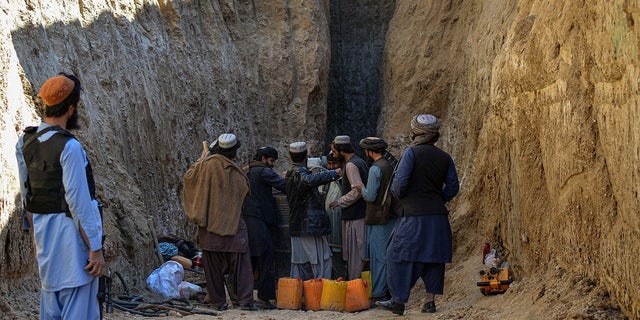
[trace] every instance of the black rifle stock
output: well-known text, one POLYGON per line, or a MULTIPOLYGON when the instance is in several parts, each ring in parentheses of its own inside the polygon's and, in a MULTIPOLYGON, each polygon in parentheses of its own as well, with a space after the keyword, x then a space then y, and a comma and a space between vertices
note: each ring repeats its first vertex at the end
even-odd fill
MULTIPOLYGON (((106 313, 112 313, 111 285, 112 283, 111 274, 111 270, 107 267, 106 275, 102 275, 99 279, 99 287, 97 296, 99 304, 100 310, 100 319, 103 319, 103 306, 106 301, 106 313)), ((105 253, 104 243, 105 237, 103 228, 102 246, 103 256, 106 256, 105 253)), ((103 207, 101 203, 98 204, 101 219, 103 220, 103 207)))

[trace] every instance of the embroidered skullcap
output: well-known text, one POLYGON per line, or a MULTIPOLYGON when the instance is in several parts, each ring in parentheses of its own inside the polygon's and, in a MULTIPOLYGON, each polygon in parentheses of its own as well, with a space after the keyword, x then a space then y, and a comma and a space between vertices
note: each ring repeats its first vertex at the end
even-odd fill
POLYGON ((336 144, 349 144, 350 142, 350 137, 347 135, 340 135, 335 137, 333 143, 336 144))
POLYGON ((411 122, 411 132, 416 136, 427 134, 434 135, 439 131, 440 127, 440 122, 437 117, 430 114, 423 114, 414 116, 411 122))
POLYGON ((258 152, 260 156, 264 156, 268 158, 278 159, 278 154, 277 150, 272 147, 267 146, 259 149, 258 152))
POLYGON ((221 135, 217 138, 218 146, 222 149, 230 149, 237 145, 238 141, 235 135, 230 133, 226 133, 221 135))
POLYGON ((294 142, 289 145, 289 151, 292 153, 301 153, 306 151, 307 150, 307 146, 305 142, 294 142))
POLYGON ((63 75, 61 75, 50 78, 44 82, 40 89, 39 94, 40 97, 44 102, 47 106, 54 106, 60 103, 66 99, 71 93, 75 86, 75 84, 73 80, 63 75))
POLYGON ((383 139, 376 137, 368 137, 361 140, 360 141, 359 145, 361 149, 365 150, 369 150, 378 153, 382 153, 387 148, 387 144, 383 139))

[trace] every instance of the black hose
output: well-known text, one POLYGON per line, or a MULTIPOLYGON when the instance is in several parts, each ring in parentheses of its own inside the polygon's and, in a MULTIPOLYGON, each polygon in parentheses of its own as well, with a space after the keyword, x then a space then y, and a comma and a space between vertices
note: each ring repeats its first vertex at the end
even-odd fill
POLYGON ((168 315, 168 312, 154 313, 146 312, 137 310, 127 307, 123 306, 116 302, 112 302, 114 307, 122 311, 124 311, 132 313, 149 317, 157 317, 164 316, 168 315))
POLYGON ((123 278, 120 273, 116 271, 115 274, 119 279, 123 287, 125 295, 129 296, 130 294, 127 286, 123 278))
MULTIPOLYGON (((128 288, 122 276, 116 271, 115 273, 122 284, 125 294, 118 296, 118 299, 111 299, 113 306, 119 310, 128 312, 149 317, 155 317, 166 316, 169 312, 165 310, 161 311, 153 312, 136 310, 140 305, 145 304, 160 306, 170 308, 195 314, 218 316, 218 313, 209 311, 195 309, 188 300, 182 299, 169 299, 161 301, 151 302, 144 302, 142 296, 131 296, 128 288), (180 301, 180 304, 175 303, 180 301)), ((204 273, 199 270, 191 269, 190 271, 200 273, 204 273)))

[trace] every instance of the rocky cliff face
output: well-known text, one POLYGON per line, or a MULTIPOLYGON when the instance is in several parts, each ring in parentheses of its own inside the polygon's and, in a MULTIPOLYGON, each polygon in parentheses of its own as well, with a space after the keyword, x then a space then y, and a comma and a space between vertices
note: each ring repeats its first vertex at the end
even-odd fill
MULTIPOLYGON (((165 1, 129 2, 107 1, 51 2, 10 1, 0 4, 2 78, 0 94, 2 113, 2 188, 0 270, 3 279, 12 278, 27 279, 37 277, 28 234, 21 231, 14 146, 23 126, 38 124, 36 94, 41 84, 49 77, 63 71, 76 73, 84 85, 81 112, 83 129, 78 132, 92 162, 98 184, 97 194, 105 206, 105 220, 107 259, 115 270, 125 270, 133 286, 141 286, 154 265, 151 227, 155 226, 158 233, 173 233, 191 239, 195 230, 182 213, 181 198, 182 176, 190 164, 201 155, 202 139, 211 141, 224 132, 235 132, 242 144, 238 161, 244 163, 252 156, 257 146, 274 145, 282 154, 281 167, 287 165, 286 144, 305 139, 317 153, 325 137, 325 110, 329 64, 328 1, 165 1)), ((4 292, 12 284, 1 282, 0 291, 4 292)))
POLYGON ((619 302, 623 310, 634 318, 640 317, 640 282, 636 276, 640 259, 637 253, 640 225, 640 130, 638 38, 638 6, 627 2, 481 1, 404 1, 398 3, 387 37, 385 68, 384 138, 405 146, 411 115, 424 112, 434 113, 444 120, 444 132, 439 145, 452 153, 457 164, 462 192, 451 208, 460 251, 470 244, 463 239, 479 240, 469 252, 476 260, 483 238, 503 244, 510 253, 510 263, 522 277, 558 268, 590 278, 619 302))
MULTIPOLYGON (((640 236, 640 131, 638 39, 640 32, 635 25, 640 7, 629 2, 493 1, 431 1, 410 0, 396 2, 388 28, 380 72, 382 97, 379 134, 389 141, 396 155, 408 144, 409 121, 414 114, 429 112, 442 118, 444 125, 439 145, 454 156, 461 182, 461 193, 451 205, 456 251, 446 284, 455 306, 462 304, 462 295, 478 291, 467 284, 477 270, 467 262, 478 259, 481 242, 501 243, 520 283, 527 284, 550 278, 571 290, 580 281, 596 287, 629 317, 640 318, 639 242, 640 236)), ((26 292, 37 292, 38 281, 28 233, 21 231, 14 145, 23 126, 38 124, 36 92, 44 80, 60 71, 77 73, 85 86, 81 116, 85 127, 77 134, 85 145, 99 183, 98 194, 105 205, 106 248, 109 265, 123 273, 131 286, 140 287, 157 262, 153 258, 151 229, 190 237, 195 230, 183 216, 180 201, 182 173, 201 154, 201 141, 229 131, 237 134, 243 143, 239 161, 247 161, 256 146, 271 144, 285 155, 287 143, 301 139, 312 143, 314 154, 322 151, 326 132, 328 83, 330 66, 329 11, 339 2, 282 0, 278 1, 221 0, 213 1, 87 1, 59 3, 9 0, 0 4, 0 88, 0 163, 0 244, 0 297, 8 297, 19 282, 26 292)), ((553 305, 582 294, 555 290, 550 281, 530 289, 514 286, 514 294, 553 305)), ((0 298, 0 310, 9 314, 18 307, 0 298)), ((371 21, 381 21, 392 9, 383 5, 371 21)), ((364 54, 352 45, 356 39, 344 38, 356 54, 364 54)), ((554 314, 564 319, 573 316, 561 309, 554 314)), ((462 307, 460 316, 475 311, 462 307)), ((587 310, 577 316, 595 316, 587 310)), ((370 95, 361 101, 376 101, 370 95)), ((281 170, 288 163, 284 155, 281 170)))

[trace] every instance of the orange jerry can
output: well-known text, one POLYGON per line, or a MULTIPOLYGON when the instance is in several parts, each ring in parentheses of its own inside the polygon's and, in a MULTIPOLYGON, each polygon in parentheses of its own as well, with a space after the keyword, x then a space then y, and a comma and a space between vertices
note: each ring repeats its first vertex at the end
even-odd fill
POLYGON ((307 310, 316 311, 320 310, 320 305, 322 296, 323 288, 323 283, 322 279, 311 279, 303 282, 304 299, 304 303, 307 310))
POLYGON ((368 298, 371 298, 372 296, 372 289, 373 285, 372 284, 372 280, 371 271, 364 271, 362 272, 361 273, 361 279, 366 282, 365 283, 368 298))
POLYGON ((367 286, 362 279, 355 279, 353 280, 347 281, 347 287, 345 303, 345 311, 349 312, 353 312, 358 311, 369 309, 370 304, 366 288, 367 286))
POLYGON ((482 269, 479 273, 479 280, 476 285, 480 287, 480 292, 484 295, 496 294, 500 294, 506 292, 510 285, 513 281, 513 274, 511 270, 507 268, 500 268, 492 267, 486 271, 482 269))
POLYGON ((341 312, 345 311, 345 303, 347 287, 347 283, 341 280, 335 280, 323 279, 323 288, 321 302, 321 309, 324 310, 337 311, 341 312))
POLYGON ((277 309, 283 309, 298 310, 302 308, 303 287, 302 280, 298 278, 283 277, 278 280, 277 295, 277 309))

